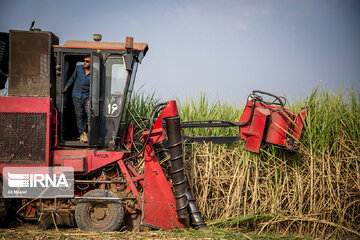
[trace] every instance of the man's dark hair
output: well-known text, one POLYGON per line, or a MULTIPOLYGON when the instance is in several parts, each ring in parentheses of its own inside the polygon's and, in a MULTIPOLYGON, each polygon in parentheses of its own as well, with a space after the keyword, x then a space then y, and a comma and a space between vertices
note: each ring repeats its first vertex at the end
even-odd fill
POLYGON ((84 60, 86 58, 90 58, 90 55, 88 54, 84 56, 84 60))

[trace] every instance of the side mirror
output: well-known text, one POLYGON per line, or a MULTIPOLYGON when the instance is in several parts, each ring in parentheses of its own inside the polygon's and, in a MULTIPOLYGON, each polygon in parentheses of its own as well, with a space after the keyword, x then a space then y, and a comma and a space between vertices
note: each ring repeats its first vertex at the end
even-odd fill
POLYGON ((127 71, 131 71, 132 70, 133 60, 133 55, 131 54, 125 54, 123 55, 123 59, 125 67, 125 68, 127 71))

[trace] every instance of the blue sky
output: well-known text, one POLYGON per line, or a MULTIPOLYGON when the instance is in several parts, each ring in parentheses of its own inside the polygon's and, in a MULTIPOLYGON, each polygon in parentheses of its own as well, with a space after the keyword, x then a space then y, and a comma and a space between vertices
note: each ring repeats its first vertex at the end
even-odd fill
POLYGON ((93 32, 103 34, 103 41, 124 41, 126 36, 133 36, 136 42, 145 42, 149 44, 149 51, 139 69, 135 87, 151 93, 155 91, 156 97, 166 100, 175 98, 184 99, 198 96, 202 90, 213 100, 231 101, 236 104, 244 103, 247 96, 254 88, 285 96, 290 99, 308 95, 317 85, 335 90, 351 87, 360 92, 360 1, 352 0, 280 0, 266 1, 236 0, 126 1, 117 0, 90 1, 10 0, 0 0, 0 32, 6 32, 10 29, 28 29, 33 19, 37 21, 35 27, 54 32, 60 39, 61 45, 67 40, 91 40, 93 32))

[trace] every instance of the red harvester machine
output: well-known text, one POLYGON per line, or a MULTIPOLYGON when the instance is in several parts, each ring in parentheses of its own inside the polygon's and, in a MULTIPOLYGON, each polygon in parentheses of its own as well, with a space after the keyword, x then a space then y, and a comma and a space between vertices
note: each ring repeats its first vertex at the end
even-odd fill
POLYGON ((296 116, 284 108, 284 99, 270 94, 275 102, 265 102, 261 96, 268 93, 255 91, 249 96, 247 104, 239 122, 216 120, 201 122, 180 122, 175 101, 157 105, 149 118, 132 119, 126 123, 128 109, 138 65, 148 51, 148 45, 144 43, 133 43, 133 39, 128 37, 125 43, 93 41, 68 41, 63 45, 59 45, 58 37, 52 33, 38 30, 27 31, 10 30, 10 33, 1 33, 1 59, 10 59, 1 63, 1 74, 9 77, 9 96, 0 97, 0 162, 1 184, 6 184, 7 176, 2 174, 4 167, 72 167, 74 171, 74 198, 60 198, 16 199, 0 198, 0 220, 6 220, 12 207, 19 206, 18 215, 24 219, 38 220, 39 227, 48 228, 55 222, 59 225, 76 226, 86 230, 107 231, 118 230, 122 225, 135 226, 142 225, 157 229, 171 229, 187 227, 203 228, 205 224, 196 206, 186 178, 182 145, 183 140, 199 142, 230 143, 245 139, 245 149, 258 153, 261 143, 266 142, 291 150, 295 149, 302 130, 306 109, 296 116), (77 65, 87 55, 91 55, 90 109, 91 114, 88 119, 88 131, 89 141, 85 144, 77 140, 78 135, 71 94, 63 94, 62 90, 77 65), (196 127, 240 127, 240 136, 204 137, 193 137, 181 136, 181 129, 196 127), (146 123, 147 130, 142 132, 141 137, 135 137, 134 129, 138 122, 146 123), (143 162, 143 169, 139 172, 135 169, 134 164, 143 162))

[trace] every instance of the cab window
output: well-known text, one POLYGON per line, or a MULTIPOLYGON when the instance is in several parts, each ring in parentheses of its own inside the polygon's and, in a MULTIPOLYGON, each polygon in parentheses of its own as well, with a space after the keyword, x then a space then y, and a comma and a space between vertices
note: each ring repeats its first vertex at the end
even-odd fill
POLYGON ((121 109, 122 104, 124 100, 124 92, 128 75, 128 73, 125 69, 124 63, 122 57, 111 57, 106 61, 105 72, 106 70, 105 95, 105 103, 104 114, 108 117, 116 117, 120 115, 121 109))

